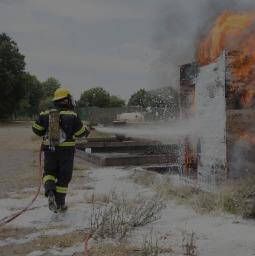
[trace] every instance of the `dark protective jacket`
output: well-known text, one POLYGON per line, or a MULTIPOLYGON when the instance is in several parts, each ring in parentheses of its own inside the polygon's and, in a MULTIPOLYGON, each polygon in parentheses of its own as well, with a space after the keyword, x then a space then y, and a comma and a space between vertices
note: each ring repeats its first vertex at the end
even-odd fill
MULTIPOLYGON (((60 126, 62 130, 65 134, 65 141, 61 142, 58 147, 74 147, 75 145, 75 138, 83 137, 84 136, 88 136, 89 132, 89 129, 85 126, 83 124, 80 119, 74 111, 70 110, 59 110, 60 116, 60 126)), ((47 111, 41 112, 38 118, 34 123, 32 127, 34 133, 38 135, 39 136, 45 136, 47 139, 47 135, 49 126, 49 116, 50 110, 47 111)), ((44 140, 44 145, 48 146, 48 142, 47 140, 48 139, 44 140)))

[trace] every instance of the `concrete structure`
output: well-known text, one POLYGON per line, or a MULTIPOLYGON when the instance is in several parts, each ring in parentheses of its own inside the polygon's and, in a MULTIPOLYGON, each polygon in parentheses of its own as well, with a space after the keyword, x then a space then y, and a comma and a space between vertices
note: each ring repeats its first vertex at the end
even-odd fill
POLYGON ((179 148, 178 145, 164 145, 157 141, 137 139, 131 138, 127 138, 121 141, 115 138, 99 139, 93 139, 89 138, 87 143, 78 143, 77 148, 76 155, 79 157, 99 166, 145 166, 156 167, 166 164, 168 167, 168 169, 175 169, 178 165, 179 148))
POLYGON ((243 175, 252 172, 255 168, 253 157, 255 152, 255 138, 253 144, 251 138, 255 132, 254 125, 255 111, 253 107, 245 108, 243 106, 239 88, 232 72, 231 59, 235 53, 228 53, 224 52, 215 63, 206 66, 200 67, 194 63, 181 66, 181 73, 180 85, 181 97, 181 118, 195 118, 197 125, 196 138, 187 138, 185 147, 189 149, 183 154, 192 155, 192 161, 188 157, 184 157, 184 174, 190 175, 195 173, 198 181, 210 183, 218 184, 229 178, 238 178, 243 175), (190 162, 194 162, 191 166, 190 162))
POLYGON ((226 138, 225 134, 226 130, 226 113, 225 90, 225 56, 221 56, 217 62, 201 68, 197 77, 195 89, 195 117, 199 125, 197 133, 198 137, 199 158, 198 165, 198 179, 202 181, 208 181, 212 183, 218 183, 223 180, 225 180, 227 176, 227 168, 226 164, 227 160, 226 149, 226 138))

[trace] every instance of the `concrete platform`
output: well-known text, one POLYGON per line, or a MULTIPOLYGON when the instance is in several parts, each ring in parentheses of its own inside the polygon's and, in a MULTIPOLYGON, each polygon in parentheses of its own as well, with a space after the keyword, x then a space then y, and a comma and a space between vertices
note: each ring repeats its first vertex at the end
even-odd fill
POLYGON ((122 152, 122 153, 127 152, 139 152, 147 150, 151 150, 152 146, 157 146, 161 143, 157 141, 138 140, 134 139, 124 140, 119 140, 115 138, 106 138, 104 139, 90 139, 85 143, 78 143, 76 147, 78 149, 83 150, 86 148, 90 148, 92 153, 122 152))
POLYGON ((99 166, 140 166, 156 164, 177 163, 177 155, 173 154, 151 154, 147 155, 143 154, 121 153, 88 153, 84 151, 80 150, 76 150, 76 156, 81 158, 89 162, 91 162, 99 166))
POLYGON ((163 164, 171 165, 175 165, 178 161, 178 154, 179 146, 174 144, 172 145, 165 145, 159 142, 160 141, 142 139, 132 138, 123 137, 122 139, 115 137, 110 138, 98 138, 90 139, 85 143, 78 143, 76 147, 76 156, 77 156, 89 162, 99 166, 142 166, 157 165, 159 166, 163 164))

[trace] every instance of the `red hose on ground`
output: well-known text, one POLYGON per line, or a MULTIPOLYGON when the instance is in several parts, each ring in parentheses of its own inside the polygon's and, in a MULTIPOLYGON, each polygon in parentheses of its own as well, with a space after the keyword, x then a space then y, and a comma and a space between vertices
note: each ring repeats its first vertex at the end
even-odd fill
POLYGON ((92 234, 88 233, 85 234, 84 245, 84 256, 89 256, 89 252, 88 245, 89 240, 92 238, 92 234))
POLYGON ((42 146, 41 144, 39 155, 39 161, 38 178, 38 186, 37 191, 35 195, 31 201, 26 207, 19 211, 15 213, 5 217, 0 220, 0 227, 2 227, 11 222, 24 213, 29 210, 29 209, 36 200, 40 192, 42 183, 42 173, 43 175, 42 166, 42 146))
MULTIPOLYGON (((0 220, 0 227, 2 227, 11 222, 20 216, 24 213, 29 210, 29 209, 36 200, 40 192, 42 183, 42 177, 43 173, 42 168, 42 146, 40 147, 39 158, 39 163, 38 182, 38 186, 37 191, 35 195, 31 201, 26 207, 19 211, 11 215, 5 217, 0 220)), ((87 233, 85 234, 84 243, 84 256, 89 256, 88 241, 92 238, 92 234, 91 233, 87 233)))

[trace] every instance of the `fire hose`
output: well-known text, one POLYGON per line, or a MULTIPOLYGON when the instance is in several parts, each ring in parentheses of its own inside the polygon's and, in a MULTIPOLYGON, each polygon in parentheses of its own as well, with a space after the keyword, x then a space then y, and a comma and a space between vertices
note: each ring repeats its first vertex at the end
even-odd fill
POLYGON ((38 185, 36 193, 30 202, 24 208, 19 211, 15 213, 5 217, 0 220, 0 227, 2 227, 11 222, 17 218, 30 209, 30 208, 36 200, 40 192, 42 183, 42 177, 43 173, 42 168, 42 145, 41 145, 39 153, 39 160, 38 177, 38 185))
POLYGON ((89 252, 88 243, 91 238, 92 238, 92 234, 91 233, 87 233, 85 234, 84 243, 84 256, 89 256, 89 252))

